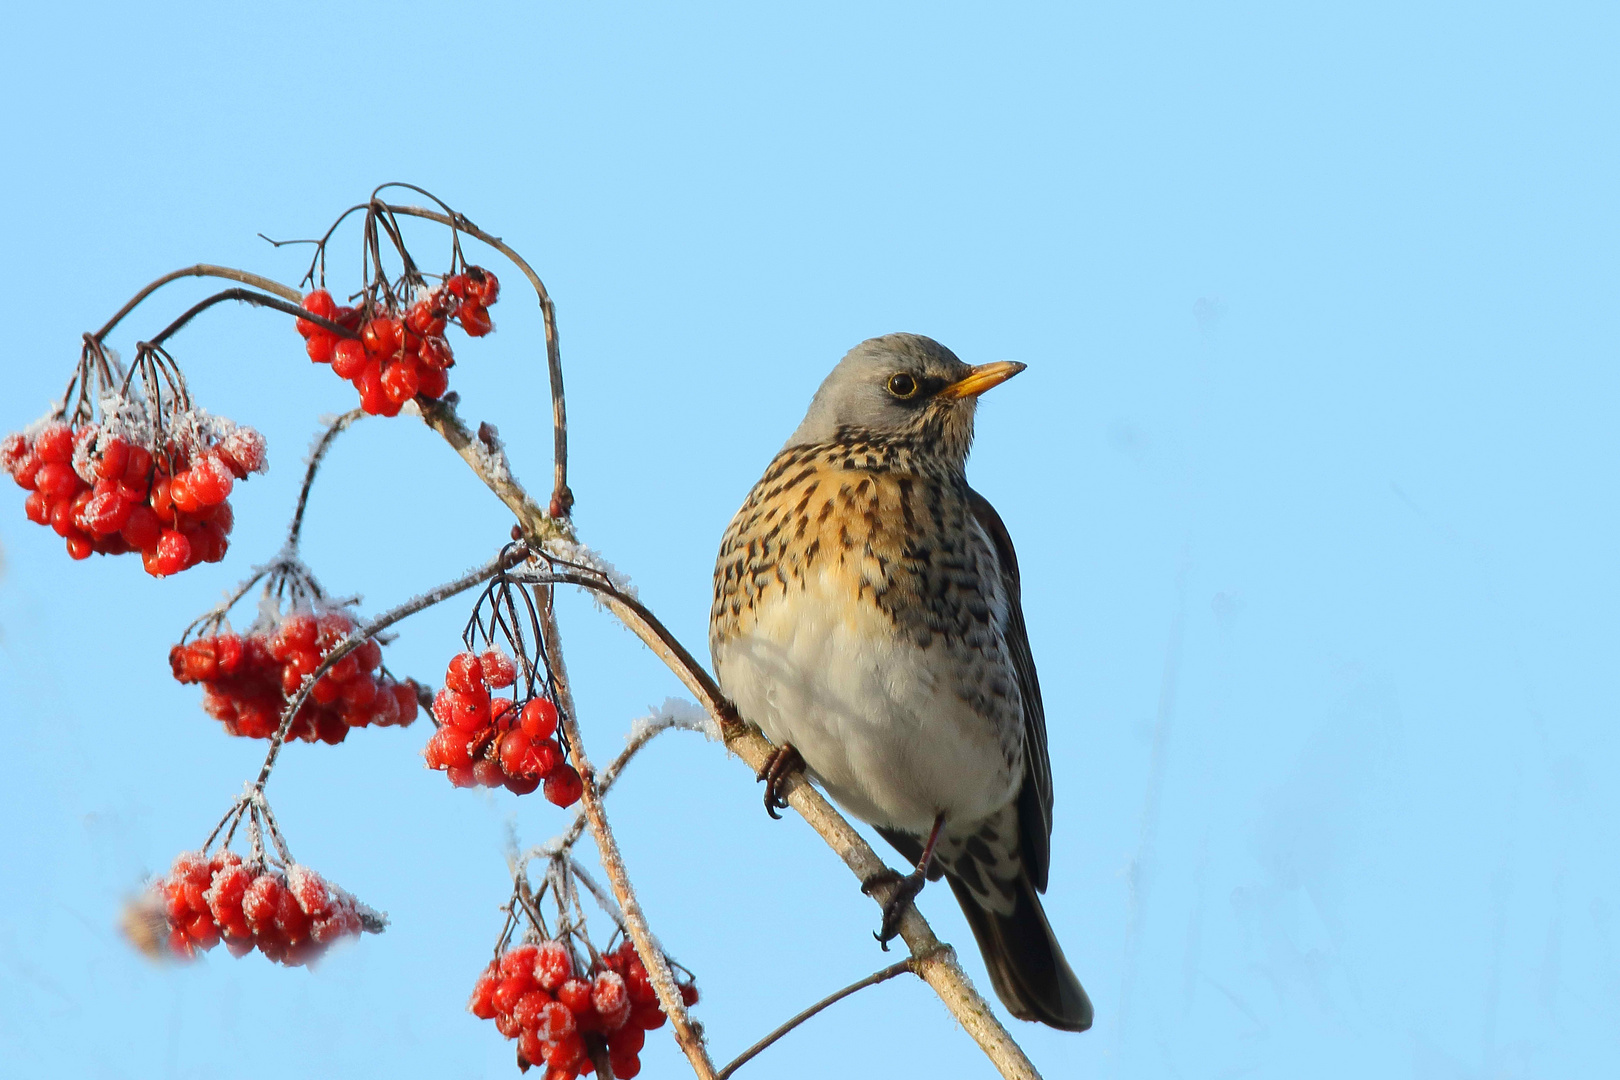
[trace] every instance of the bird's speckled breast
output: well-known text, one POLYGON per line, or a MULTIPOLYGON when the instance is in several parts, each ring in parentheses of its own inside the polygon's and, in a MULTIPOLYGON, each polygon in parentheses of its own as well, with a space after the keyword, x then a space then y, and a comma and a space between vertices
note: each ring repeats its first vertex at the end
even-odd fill
POLYGON ((733 520, 717 558, 710 644, 722 690, 776 742, 792 742, 833 797, 866 821, 924 833, 938 811, 962 821, 988 816, 1012 800, 1023 773, 1020 698, 1001 635, 1008 613, 992 546, 972 518, 964 479, 934 472, 903 443, 851 439, 828 445, 793 448, 778 456, 733 520))

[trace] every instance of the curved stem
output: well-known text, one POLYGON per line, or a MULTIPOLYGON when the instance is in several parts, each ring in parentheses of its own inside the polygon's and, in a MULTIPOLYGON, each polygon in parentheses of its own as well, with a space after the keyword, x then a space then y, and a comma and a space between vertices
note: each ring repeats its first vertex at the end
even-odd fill
POLYGON ((164 275, 141 289, 92 336, 97 343, 101 342, 116 326, 146 298, 166 284, 185 277, 214 277, 237 281, 260 289, 295 303, 303 299, 298 291, 273 280, 250 272, 209 264, 198 264, 164 275))
POLYGON ((727 1080, 735 1071, 795 1028, 829 1006, 865 988, 888 980, 913 970, 916 961, 909 957, 841 989, 817 1002, 790 1019, 756 1043, 719 1071, 715 1080, 727 1080))
POLYGON ((548 510, 552 518, 568 518, 574 499, 567 483, 567 421, 561 359, 554 305, 540 277, 522 257, 498 238, 486 233, 463 215, 451 215, 418 207, 385 204, 390 212, 434 221, 473 236, 503 254, 525 275, 536 292, 543 317, 553 414, 554 442, 554 486, 548 510))

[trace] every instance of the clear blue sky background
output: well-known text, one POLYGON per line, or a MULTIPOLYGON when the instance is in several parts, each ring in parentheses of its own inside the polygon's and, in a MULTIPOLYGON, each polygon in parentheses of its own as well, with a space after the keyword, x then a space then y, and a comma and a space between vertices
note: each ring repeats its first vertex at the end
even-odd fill
MULTIPOLYGON (((254 238, 310 235, 384 179, 429 186, 529 254, 556 296, 567 368, 579 526, 694 648, 704 644, 712 554, 729 517, 839 355, 866 336, 901 329, 934 335, 970 361, 1017 358, 1030 370, 986 399, 969 476, 999 507, 1020 547, 1027 617, 1047 699, 1057 800, 1049 912, 1098 1009, 1085 1036, 1014 1025, 1047 1077, 1581 1077, 1612 1074, 1620 1055, 1616 555, 1617 21, 1606 5, 1292 4, 734 8, 563 4, 293 5, 31 6, 9 16, 0 189, 10 323, 2 427, 29 422, 66 383, 79 337, 158 273, 202 260, 295 280, 305 256, 254 238)), ((240 487, 230 560, 155 583, 127 558, 70 564, 55 536, 23 521, 21 493, 0 494, 0 1071, 19 1077, 513 1076, 509 1046, 461 1008, 498 926, 507 829, 539 842, 565 821, 549 803, 453 791, 418 763, 426 728, 360 732, 342 747, 292 747, 269 788, 297 855, 393 916, 394 925, 308 973, 218 954, 187 970, 149 968, 113 930, 122 898, 206 833, 262 757, 262 743, 226 738, 167 673, 166 650, 185 623, 277 545, 317 416, 353 402, 276 315, 216 310, 174 346, 206 407, 260 427, 271 440, 273 472, 240 487)), ((611 807, 652 918, 672 952, 698 973, 714 1052, 723 1060, 804 1004, 886 962, 870 938, 877 911, 801 821, 768 822, 747 769, 694 736, 670 735, 627 779, 611 807)), ((328 586, 381 609, 488 556, 507 533, 501 508, 423 427, 369 420, 338 445, 312 506, 307 553, 328 586)), ((923 986, 891 982, 811 1023, 742 1075, 985 1077, 988 1067, 923 986)), ((494 338, 464 349, 454 376, 468 415, 498 424, 523 475, 542 488, 551 463, 537 319, 510 275, 494 338)), ((642 648, 583 600, 568 599, 566 630, 591 746, 607 754, 636 715, 679 689, 642 648)), ((390 664, 437 682, 466 611, 457 604, 406 625, 390 664)), ((984 982, 967 930, 945 889, 928 889, 922 907, 984 982)), ((152 332, 205 288, 183 284, 134 319, 116 345, 152 332)), ((643 1075, 681 1075, 673 1043, 658 1035, 643 1075)))

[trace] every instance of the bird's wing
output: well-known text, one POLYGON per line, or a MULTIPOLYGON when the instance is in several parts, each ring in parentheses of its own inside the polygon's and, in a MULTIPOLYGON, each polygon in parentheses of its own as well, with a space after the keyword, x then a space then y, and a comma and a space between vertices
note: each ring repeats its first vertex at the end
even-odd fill
POLYGON ((1043 893, 1047 885, 1053 794, 1044 712, 1039 685, 1021 607, 1021 590, 1016 554, 1005 525, 987 499, 969 489, 970 506, 975 518, 994 545, 1009 609, 1006 639, 1022 701, 1027 770, 1018 798, 1019 831, 1026 872, 1035 888, 1043 893))

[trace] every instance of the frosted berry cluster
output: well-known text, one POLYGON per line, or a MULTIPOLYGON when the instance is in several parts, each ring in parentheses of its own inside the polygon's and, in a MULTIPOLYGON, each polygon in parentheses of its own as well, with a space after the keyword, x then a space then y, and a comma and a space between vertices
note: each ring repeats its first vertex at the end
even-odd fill
POLYGON ((161 901, 169 932, 160 947, 175 958, 190 959, 222 942, 233 955, 241 956, 256 948, 272 961, 298 967, 316 960, 333 942, 368 931, 380 932, 386 919, 309 869, 299 865, 256 867, 243 861, 234 851, 221 850, 210 857, 201 852, 183 852, 176 858, 169 874, 152 886, 161 901))
MULTIPOLYGON (((614 1077, 630 1080, 638 1074, 646 1031, 662 1026, 666 1018, 642 963, 629 942, 601 956, 597 971, 577 973, 573 953, 563 941, 550 940, 511 948, 490 964, 477 980, 468 1007, 476 1018, 492 1020, 505 1037, 517 1040, 517 1060, 521 1070, 543 1065, 546 1080, 568 1080, 596 1069, 587 1052, 585 1036, 595 1034, 605 1042, 614 1077)), ((696 986, 689 983, 681 987, 684 1002, 690 1007, 698 1001, 696 986)))
MULTIPOLYGON (((283 708, 321 661, 356 629, 353 619, 339 607, 320 611, 300 607, 273 621, 263 621, 246 634, 220 633, 200 637, 171 649, 170 662, 174 677, 181 683, 203 683, 203 709, 223 723, 228 734, 267 739, 278 729, 283 708)), ((381 647, 372 637, 344 657, 311 686, 310 694, 297 713, 287 738, 339 744, 353 727, 410 725, 418 714, 417 684, 412 680, 396 681, 381 669, 381 647)))
MULTIPOLYGON (((78 561, 96 553, 112 555, 139 552, 146 572, 162 578, 204 562, 218 562, 225 556, 234 519, 229 499, 235 481, 266 469, 265 442, 255 430, 199 415, 191 417, 189 437, 153 438, 147 425, 79 423, 50 419, 28 432, 13 432, 0 441, 0 465, 28 492, 24 510, 29 520, 48 526, 64 538, 69 555, 78 561)), ((113 398, 106 411, 114 415, 129 411, 113 398)))
POLYGON ((356 338, 343 337, 308 319, 299 318, 296 328, 306 341, 306 352, 312 362, 330 364, 336 375, 351 382, 359 392, 361 406, 367 414, 393 416, 418 393, 431 398, 441 397, 448 389, 448 370, 454 363, 453 351, 443 334, 453 320, 471 337, 483 337, 494 329, 487 308, 498 300, 499 282, 495 275, 477 266, 469 266, 403 309, 386 303, 367 312, 338 304, 326 289, 315 289, 303 299, 304 310, 360 335, 356 338))
POLYGON ((570 806, 581 797, 583 784, 575 768, 564 761, 564 751, 555 737, 559 718, 553 702, 537 696, 519 708, 514 699, 493 697, 491 691, 512 687, 518 678, 514 659, 493 647, 480 655, 465 651, 452 659, 447 668, 444 687, 434 698, 433 713, 440 726, 422 752, 428 768, 445 771, 455 787, 504 787, 518 795, 530 794, 543 784, 545 798, 559 806, 570 806))

